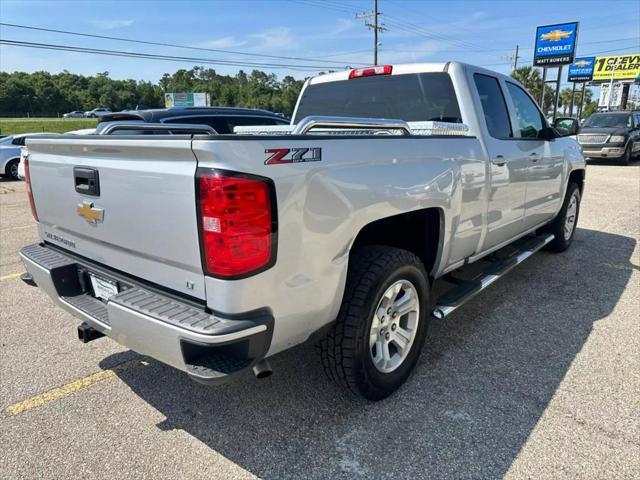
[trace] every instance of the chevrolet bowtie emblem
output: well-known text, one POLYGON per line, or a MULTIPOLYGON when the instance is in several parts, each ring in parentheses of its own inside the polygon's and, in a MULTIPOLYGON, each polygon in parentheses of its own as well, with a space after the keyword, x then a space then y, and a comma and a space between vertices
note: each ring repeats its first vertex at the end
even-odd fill
POLYGON ((78 204, 77 209, 77 213, 85 219, 88 223, 95 224, 99 222, 103 222, 104 214, 104 209, 95 207, 92 201, 85 200, 80 204, 78 204))
POLYGON ((546 40, 554 42, 562 40, 570 37, 572 32, 570 31, 565 31, 557 29, 541 35, 541 40, 546 40))

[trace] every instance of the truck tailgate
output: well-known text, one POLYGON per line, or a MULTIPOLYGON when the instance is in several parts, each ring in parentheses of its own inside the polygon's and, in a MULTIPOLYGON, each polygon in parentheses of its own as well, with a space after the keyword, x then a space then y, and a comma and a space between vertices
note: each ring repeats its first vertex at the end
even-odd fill
POLYGON ((28 140, 30 179, 42 239, 50 243, 124 273, 200 299, 205 299, 204 277, 202 271, 197 223, 194 178, 197 162, 191 150, 191 140, 186 137, 167 137, 149 136, 149 139, 116 137, 36 139, 28 140), (99 191, 90 196, 86 191, 87 176, 93 176, 96 171, 99 191))

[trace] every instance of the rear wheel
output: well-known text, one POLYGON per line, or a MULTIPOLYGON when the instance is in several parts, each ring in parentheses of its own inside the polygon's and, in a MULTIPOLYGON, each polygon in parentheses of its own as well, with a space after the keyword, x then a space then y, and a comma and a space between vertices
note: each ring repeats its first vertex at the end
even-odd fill
POLYGON ((425 340, 428 318, 428 280, 421 261, 411 252, 395 248, 379 246, 368 246, 354 252, 351 257, 344 298, 334 327, 318 344, 321 361, 328 376, 342 386, 369 400, 380 400, 394 392, 407 378, 415 366, 425 340))
POLYGON ((562 252, 569 248, 574 237, 579 214, 581 197, 580 190, 576 183, 569 183, 563 205, 558 216, 543 230, 554 235, 554 239, 547 245, 547 249, 556 252, 562 252))
POLYGON ((19 179, 18 173, 19 161, 18 159, 14 159, 7 163, 7 164, 5 168, 5 176, 12 179, 17 180, 19 179))

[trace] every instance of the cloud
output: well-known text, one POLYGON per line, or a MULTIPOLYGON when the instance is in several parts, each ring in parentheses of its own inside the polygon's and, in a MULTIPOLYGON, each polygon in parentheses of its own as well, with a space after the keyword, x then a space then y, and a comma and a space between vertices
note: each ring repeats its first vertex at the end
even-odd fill
POLYGON ((260 50, 280 49, 284 48, 288 49, 292 47, 296 46, 297 39, 291 32, 289 28, 285 27, 277 27, 248 36, 256 43, 260 50))
POLYGON ((248 43, 244 40, 240 40, 234 36, 226 36, 197 44, 198 47, 209 48, 214 48, 212 49, 221 48, 227 48, 238 47, 246 45, 248 43))
POLYGON ((335 27, 323 35, 329 36, 333 36, 341 34, 351 30, 356 26, 359 26, 359 24, 352 20, 343 18, 338 18, 335 27))
POLYGON ((96 20, 90 22, 93 26, 103 30, 110 30, 128 27, 132 26, 135 20, 115 20, 96 20))

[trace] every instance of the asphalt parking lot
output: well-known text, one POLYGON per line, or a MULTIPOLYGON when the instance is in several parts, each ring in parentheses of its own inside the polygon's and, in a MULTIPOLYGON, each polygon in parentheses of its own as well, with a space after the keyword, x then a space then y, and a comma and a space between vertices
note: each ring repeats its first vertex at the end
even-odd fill
POLYGON ((17 254, 21 246, 37 241, 23 183, 0 180, 0 475, 6 479, 75 478, 323 478, 640 478, 640 163, 628 167, 601 164, 589 165, 578 231, 573 247, 564 254, 539 253, 443 322, 434 322, 417 371, 399 392, 376 405, 347 397, 325 378, 310 346, 302 346, 273 358, 274 376, 260 381, 249 375, 232 384, 212 388, 193 383, 182 373, 123 348, 105 337, 84 346, 75 338, 78 321, 55 306, 43 293, 22 283, 18 277, 23 270, 17 254))

